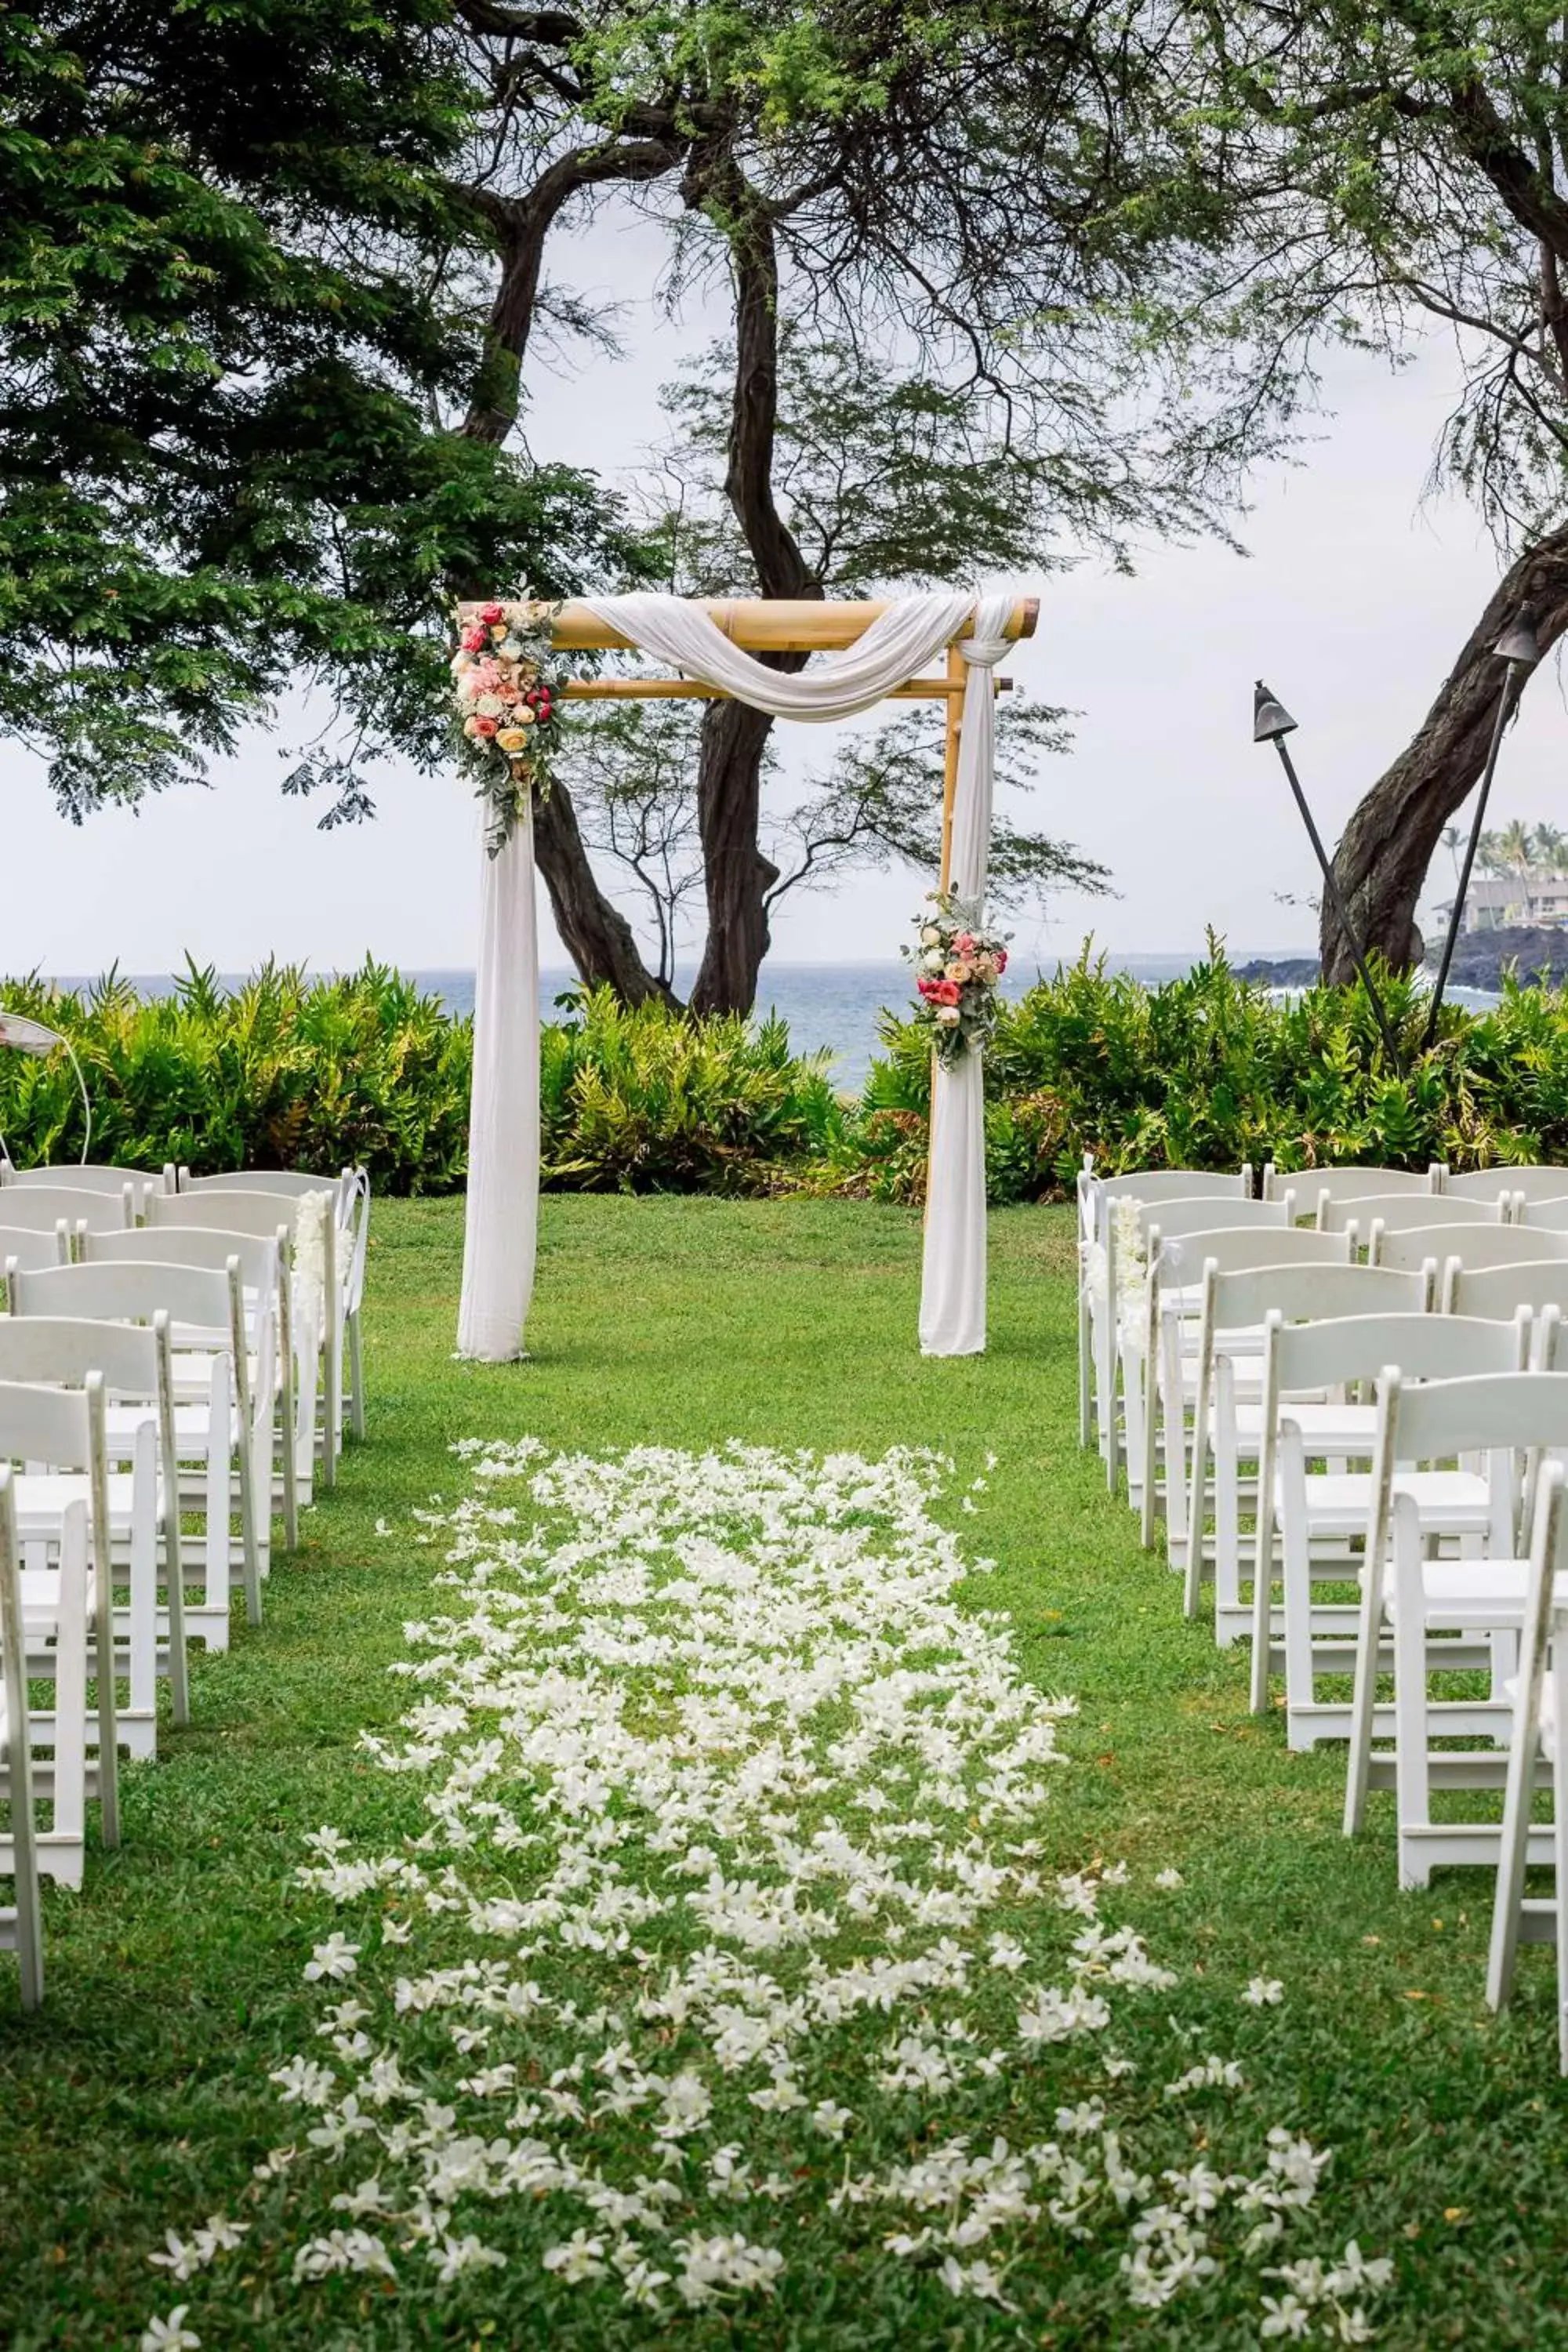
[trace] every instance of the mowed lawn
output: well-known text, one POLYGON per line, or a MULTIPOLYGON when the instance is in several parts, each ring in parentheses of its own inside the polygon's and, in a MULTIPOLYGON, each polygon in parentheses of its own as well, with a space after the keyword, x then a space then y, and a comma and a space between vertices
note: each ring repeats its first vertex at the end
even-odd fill
MULTIPOLYGON (((0 1957, 0 2340, 13 2347, 134 2345, 149 2314, 182 2298, 146 2262, 165 2231, 239 2206, 252 2168, 285 2133, 268 2070, 308 2042, 317 2011, 300 1979, 314 1916, 289 1885, 305 1830, 327 1822, 358 1834, 406 1819, 407 1793, 357 1756, 358 1731, 395 1720, 408 1693, 384 1672, 425 1604, 435 1553, 411 1542, 410 1508, 457 1491, 451 1439, 534 1433, 552 1446, 701 1445, 726 1438, 876 1454, 895 1444, 932 1444, 954 1454, 961 1475, 943 1510, 1000 1572, 973 1584, 975 1605, 1010 1612, 1028 1673, 1082 1703, 1058 1783, 1053 1868, 1126 1858, 1140 1874, 1173 1864, 1186 1881, 1180 1894, 1133 1906, 1159 1960, 1237 1979, 1262 1969, 1287 1986, 1265 2044, 1269 2111, 1337 2152, 1322 2197, 1341 2235, 1397 2260, 1396 2286, 1376 2309, 1379 2341, 1402 2347, 1568 2345, 1568 2100, 1556 2074, 1550 1954, 1526 1952, 1521 1999, 1502 2022, 1480 2000, 1491 1888, 1485 1874, 1447 1874, 1424 1896, 1396 1893, 1389 1798, 1374 1798, 1370 1835, 1352 1846, 1338 1832, 1342 1770, 1333 1753, 1288 1758, 1279 1717, 1258 1726, 1246 1711, 1246 1659, 1182 1619, 1177 1581, 1139 1549, 1130 1516, 1077 1446, 1073 1255, 1068 1211, 1010 1211, 993 1220, 992 1349, 982 1360, 927 1364, 915 1350, 919 1219, 862 1204, 547 1199, 529 1364, 481 1370, 452 1361, 461 1204, 376 1203, 367 1311, 371 1442, 347 1454, 338 1490, 310 1516, 300 1554, 275 1559, 263 1628, 195 1670, 192 1727, 168 1737, 157 1765, 126 1772, 122 1851, 90 1856, 85 1893, 48 1898, 47 2010, 23 2021, 11 1962, 0 1957), (988 1451, 1000 1459, 972 1517, 958 1500, 988 1451)), ((1180 2304, 1145 2316, 1111 2299, 1068 2333, 1030 2334, 1005 2314, 954 2310, 951 2341, 1205 2344, 1201 2315, 1180 2304)), ((447 2335, 434 2300, 333 2346, 500 2342, 483 2325, 447 2335)), ((734 2342, 761 2346, 885 2339, 802 2330, 784 2309, 751 2304, 732 2322, 734 2342)), ((616 2342, 674 2342, 692 2323, 628 2315, 616 2342)), ((261 2280, 279 2258, 253 2238, 241 2265, 261 2280)))

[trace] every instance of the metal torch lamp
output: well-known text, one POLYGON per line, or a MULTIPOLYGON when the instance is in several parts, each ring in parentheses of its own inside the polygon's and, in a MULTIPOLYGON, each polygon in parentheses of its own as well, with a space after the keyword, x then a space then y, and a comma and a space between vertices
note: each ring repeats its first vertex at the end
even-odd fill
MULTIPOLYGON (((81 1067, 68 1037, 30 1017, 0 1008, 0 1046, 41 1058, 58 1048, 63 1048, 70 1062, 81 1096, 84 1116, 84 1139, 79 1164, 86 1165, 90 1147, 92 1122, 90 1102, 81 1067)), ((5 1137, 0 1133, 0 1157, 10 1160, 5 1137)))
POLYGON ((1435 1041, 1442 1002, 1461 925, 1471 873, 1484 824, 1504 728, 1526 677, 1540 659, 1540 649, 1531 614, 1526 610, 1518 614, 1493 647, 1494 656, 1505 667, 1480 787, 1462 866, 1458 880, 1445 945, 1435 984, 1424 1041, 1424 1051, 1435 1041))
POLYGON ((1404 1075, 1403 1064, 1383 1002, 1371 975, 1364 954, 1284 739, 1299 725, 1260 679, 1255 686, 1254 741, 1274 743, 1322 875, 1326 897, 1347 942, 1373 1013, 1387 1055, 1396 1073, 1404 1075))

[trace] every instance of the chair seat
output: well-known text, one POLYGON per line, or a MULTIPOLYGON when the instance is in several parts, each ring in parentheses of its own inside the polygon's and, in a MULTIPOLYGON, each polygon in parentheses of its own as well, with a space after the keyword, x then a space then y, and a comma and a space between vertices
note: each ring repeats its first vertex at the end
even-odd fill
MULTIPOLYGON (((1280 1409, 1280 1418, 1298 1426, 1310 1456, 1359 1455, 1370 1458, 1374 1449, 1377 1415, 1377 1406, 1315 1401, 1285 1401, 1280 1409)), ((1264 1433, 1261 1409, 1241 1408, 1236 1417, 1238 1439, 1257 1443, 1264 1433)))
MULTIPOLYGON (((35 1640, 54 1634, 61 1611, 61 1573, 58 1568, 22 1570, 19 1579, 24 1635, 35 1640)), ((96 1607, 95 1580, 89 1569, 87 1580, 87 1614, 90 1624, 96 1607)))
MULTIPOLYGON (((1477 1560, 1426 1561, 1422 1563, 1422 1616, 1424 1623, 1458 1630, 1516 1630, 1521 1625, 1530 1562, 1511 1558, 1477 1560)), ((1397 1605, 1392 1579, 1384 1579, 1384 1610, 1392 1622, 1397 1619, 1397 1605)))
MULTIPOLYGON (((25 1542, 57 1536, 66 1510, 71 1503, 85 1502, 91 1508, 91 1484, 86 1474, 25 1473, 13 1480, 19 1538, 25 1542)), ((112 1532, 126 1533, 132 1524, 135 1481, 132 1473, 110 1472, 108 1480, 108 1503, 112 1532)), ((157 1507, 162 1515, 163 1492, 160 1480, 157 1507)))
MULTIPOLYGON (((110 1455, 122 1457, 132 1450, 141 1427, 149 1420, 157 1420, 154 1407, 112 1406, 106 1412, 106 1432, 110 1455)), ((176 1403, 174 1414, 175 1444, 182 1455, 205 1451, 209 1436, 210 1415, 205 1402, 176 1403)), ((235 1424, 232 1413, 230 1419, 230 1443, 234 1441, 235 1424)))
MULTIPOLYGON (((1399 1471, 1394 1475, 1394 1492, 1415 1499, 1424 1530, 1436 1535, 1486 1532, 1491 1522, 1492 1498, 1488 1481, 1479 1474, 1458 1471, 1399 1471)), ((1352 1535, 1365 1532, 1373 1497, 1373 1481, 1370 1473, 1333 1473, 1309 1475, 1304 1482, 1310 1525, 1316 1533, 1352 1535)), ((1276 1508, 1282 1511, 1282 1481, 1276 1479, 1276 1508)))

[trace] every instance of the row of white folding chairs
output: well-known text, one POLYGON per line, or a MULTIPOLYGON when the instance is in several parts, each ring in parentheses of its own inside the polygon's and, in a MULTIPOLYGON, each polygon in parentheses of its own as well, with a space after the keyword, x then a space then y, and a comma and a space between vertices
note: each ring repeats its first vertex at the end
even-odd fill
MULTIPOLYGON (((261 1570, 254 1489, 257 1458, 270 1470, 270 1429, 262 1450, 249 1415, 248 1375, 271 1381, 275 1264, 268 1243, 253 1262, 257 1287, 247 1305, 239 1256, 231 1253, 221 1269, 132 1257, 7 1272, 8 1313, 0 1322, 0 1464, 7 1470, 8 1544, 17 1570, 24 1667, 31 1680, 54 1684, 53 1706, 30 1711, 7 1738, 6 1786, 13 1815, 10 1840, 0 1840, 0 1871, 15 1865, 19 1945, 31 1950, 25 1881, 30 1869, 79 1886, 83 1874, 87 1800, 99 1797, 105 1847, 119 1843, 118 1760, 121 1748, 142 1759, 156 1754, 158 1679, 169 1680, 174 1721, 188 1721, 187 1637, 192 1631, 216 1647, 226 1642, 230 1573, 243 1584, 252 1622, 259 1622, 261 1570), (17 1824, 31 1794, 11 1772, 19 1740, 35 1765, 36 1791, 52 1809, 47 1831, 17 1824), (237 1466, 239 1527, 231 1570, 231 1464, 237 1466), (203 1504, 203 1534, 195 1538, 181 1523, 193 1499, 203 1504), (97 1706, 88 1717, 88 1678, 96 1683, 97 1706), (121 1706, 116 1683, 128 1680, 128 1704, 121 1706)), ((127 1250, 154 1235, 108 1236, 127 1250)))

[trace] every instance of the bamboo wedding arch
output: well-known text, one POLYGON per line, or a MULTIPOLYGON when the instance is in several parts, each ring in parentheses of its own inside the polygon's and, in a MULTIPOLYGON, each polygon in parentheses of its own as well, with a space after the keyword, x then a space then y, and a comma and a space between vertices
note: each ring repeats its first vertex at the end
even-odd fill
MULTIPOLYGON (((690 600, 639 595, 524 608, 542 624, 548 611, 553 652, 649 651, 663 658, 674 676, 573 678, 553 688, 556 700, 739 699, 779 716, 824 723, 890 700, 933 700, 943 707, 944 750, 940 888, 977 903, 984 894, 991 814, 994 697, 1011 682, 993 675, 1007 646, 1035 634, 1037 598, 953 593, 889 601, 690 600), (839 655, 816 671, 778 671, 755 658, 765 654, 839 655), (946 656, 940 676, 925 670, 936 655, 946 656)), ((503 848, 484 859, 477 965, 469 1163, 458 1353, 486 1361, 520 1356, 534 1272, 540 1157, 538 965, 531 809, 525 803, 503 848)), ((984 1161, 979 1055, 966 1052, 954 1070, 934 1069, 920 1342, 926 1354, 978 1353, 984 1346, 984 1161)), ((459 623, 471 627, 484 608, 477 603, 459 606, 459 623)))

